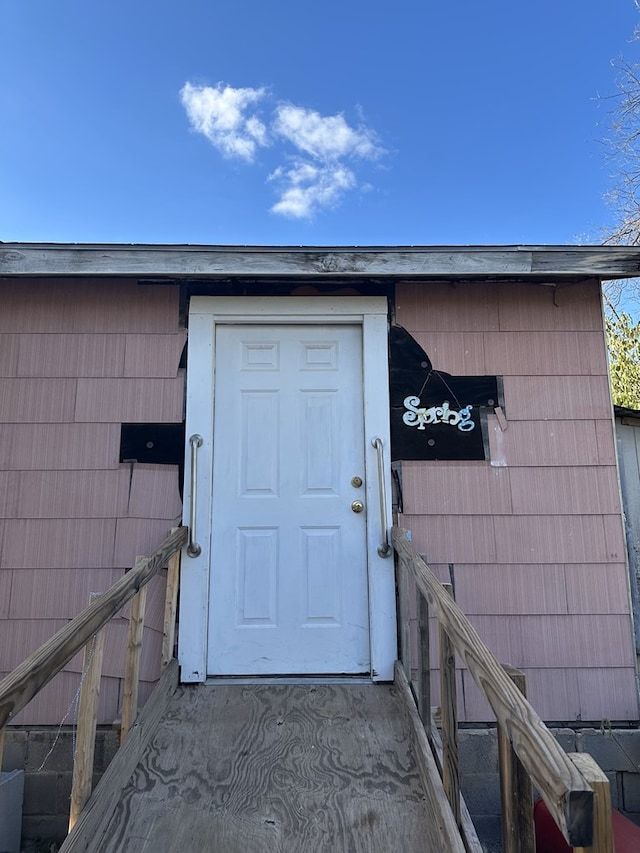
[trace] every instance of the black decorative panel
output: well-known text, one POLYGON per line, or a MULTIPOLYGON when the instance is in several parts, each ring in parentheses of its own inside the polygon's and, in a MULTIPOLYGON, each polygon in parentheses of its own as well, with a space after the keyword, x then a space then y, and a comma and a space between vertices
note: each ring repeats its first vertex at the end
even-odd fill
POLYGON ((486 459, 485 444, 481 421, 481 410, 500 405, 498 378, 490 376, 455 376, 433 369, 430 358, 410 334, 401 326, 391 326, 390 334, 391 453, 393 460, 481 460, 486 459))

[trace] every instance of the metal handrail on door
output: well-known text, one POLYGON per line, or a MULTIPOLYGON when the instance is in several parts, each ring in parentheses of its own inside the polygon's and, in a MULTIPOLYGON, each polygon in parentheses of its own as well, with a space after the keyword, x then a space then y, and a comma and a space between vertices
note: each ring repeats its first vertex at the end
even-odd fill
POLYGON ((197 433, 189 437, 191 452, 190 489, 189 515, 189 535, 187 549, 188 556, 195 558, 201 554, 201 546, 197 543, 196 526, 196 508, 197 486, 197 449, 203 445, 203 437, 197 433))
POLYGON ((387 516, 387 499, 386 482, 384 466, 384 443, 382 438, 378 437, 374 437, 371 442, 376 451, 377 459, 379 496, 380 508, 380 519, 382 531, 382 544, 378 547, 377 551, 380 556, 385 558, 390 556, 392 552, 392 548, 389 541, 389 532, 387 516))

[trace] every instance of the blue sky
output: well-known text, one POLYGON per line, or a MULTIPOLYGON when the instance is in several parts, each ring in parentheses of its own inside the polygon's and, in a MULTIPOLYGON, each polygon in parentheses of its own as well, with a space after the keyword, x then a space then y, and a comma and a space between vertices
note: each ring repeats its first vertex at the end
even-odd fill
POLYGON ((3 38, 0 56, 0 241, 140 242, 239 244, 483 244, 596 242, 613 216, 602 197, 612 184, 603 142, 616 81, 612 60, 621 55, 635 61, 640 49, 630 40, 640 15, 632 0, 541 0, 533 5, 505 0, 381 4, 371 0, 327 0, 323 2, 176 0, 87 2, 82 0, 1 0, 3 38))

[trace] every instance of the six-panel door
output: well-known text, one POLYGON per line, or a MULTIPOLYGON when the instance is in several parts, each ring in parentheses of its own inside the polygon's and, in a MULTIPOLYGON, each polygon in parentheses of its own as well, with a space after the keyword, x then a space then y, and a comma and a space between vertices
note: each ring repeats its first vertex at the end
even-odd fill
POLYGON ((364 453, 362 335, 361 326, 217 325, 215 345, 214 426, 208 652, 208 673, 214 675, 330 674, 370 672, 366 511, 357 511, 364 502, 364 453))

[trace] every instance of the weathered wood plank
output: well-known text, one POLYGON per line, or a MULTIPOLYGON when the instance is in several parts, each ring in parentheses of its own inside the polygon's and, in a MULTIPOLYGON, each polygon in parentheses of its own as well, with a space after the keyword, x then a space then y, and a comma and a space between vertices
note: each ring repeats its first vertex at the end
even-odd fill
MULTIPOLYGON (((163 627, 162 655, 161 664, 164 669, 173 658, 174 646, 180 570, 181 552, 177 551, 169 560, 167 574, 165 604, 163 627)), ((173 527, 172 533, 178 529, 173 527)))
POLYGON ((592 787, 594 792, 594 831, 593 843, 591 847, 577 847, 577 853, 615 853, 615 847, 612 823, 610 784, 606 775, 601 769, 591 755, 587 753, 569 753, 569 757, 592 787))
POLYGON ((134 771, 166 710, 170 700, 176 690, 178 683, 179 667, 177 661, 173 660, 166 667, 154 691, 130 731, 126 741, 120 748, 106 770, 87 803, 73 829, 61 847, 61 853, 79 853, 93 849, 100 852, 104 830, 134 771))
POLYGON ((94 602, 66 625, 0 682, 0 727, 23 708, 73 657, 100 628, 150 580, 167 561, 172 554, 186 543, 188 528, 182 527, 169 536, 143 564, 129 572, 94 602))
POLYGON ((412 669, 411 652, 410 619, 409 596, 409 576, 406 567, 400 562, 397 563, 398 612, 399 626, 400 658, 407 672, 411 674, 412 669))
MULTIPOLYGON (((535 835, 533 817, 533 791, 531 781, 511 745, 508 735, 500 725, 497 726, 502 816, 503 853, 535 853, 535 835)), ((527 698, 525 674, 510 666, 503 664, 503 669, 523 696, 527 698)))
POLYGON ((407 541, 406 534, 400 528, 394 527, 393 536, 394 545, 400 556, 410 567, 418 586, 439 619, 445 626, 456 647, 457 652, 465 662, 473 678, 493 709, 499 724, 503 726, 516 752, 568 842, 571 846, 590 845, 592 838, 593 793, 588 784, 557 743, 536 712, 511 682, 495 657, 456 604, 442 589, 440 582, 407 541))
MULTIPOLYGON (((460 807, 461 819, 459 828, 462 834, 467 853, 484 853, 484 850, 477 835, 477 833, 463 795, 461 793, 460 798, 460 807)), ((439 730, 433 715, 432 709, 430 709, 431 719, 431 733, 429 739, 432 750, 433 756, 440 774, 442 774, 443 758, 443 750, 442 741, 439 730)))
POLYGON ((419 633, 418 658, 419 686, 419 712, 428 736, 431 731, 432 720, 431 715, 430 655, 429 620, 428 600, 418 591, 418 629, 419 633))
MULTIPOLYGON (((455 664, 455 647, 446 629, 441 622, 439 628, 441 719, 443 751, 443 761, 442 774, 443 786, 454 815, 457 825, 460 825, 460 789, 458 739, 457 694, 455 664)), ((452 584, 445 583, 441 586, 449 596, 453 595, 452 584)))
MULTIPOLYGON (((74 826, 91 793, 92 788, 98 706, 104 650, 105 631, 102 627, 85 647, 83 661, 83 679, 79 702, 78 721, 70 803, 69 830, 74 826)), ((91 599, 96 596, 92 592, 91 599)))
POLYGON ((409 682, 403 666, 396 661, 395 674, 395 682, 403 699, 405 712, 407 716, 425 790, 434 816, 442 850, 448 853, 461 853, 465 850, 459 830, 457 822, 442 784, 439 769, 436 764, 423 726, 418 714, 409 682))
MULTIPOLYGON (((123 742, 137 715, 138 708, 139 679, 147 590, 146 586, 137 592, 131 601, 129 630, 125 666, 120 737, 120 742, 123 742)), ((134 569, 139 567, 145 559, 144 557, 137 557, 134 569)))
POLYGON ((264 275, 302 277, 311 275, 336 276, 416 277, 531 276, 593 276, 603 278, 632 277, 640 274, 640 252, 634 247, 468 246, 382 247, 288 247, 192 246, 93 244, 40 244, 6 243, 0 245, 0 275, 110 275, 200 277, 264 275))
POLYGON ((178 690, 146 753, 120 797, 112 818, 89 849, 107 853, 134 853, 142 849, 166 853, 177 850, 219 850, 228 853, 299 853, 303 851, 351 851, 355 853, 388 850, 418 853, 443 849, 433 831, 401 701, 394 686, 346 683, 315 685, 210 685, 186 686, 178 690))

